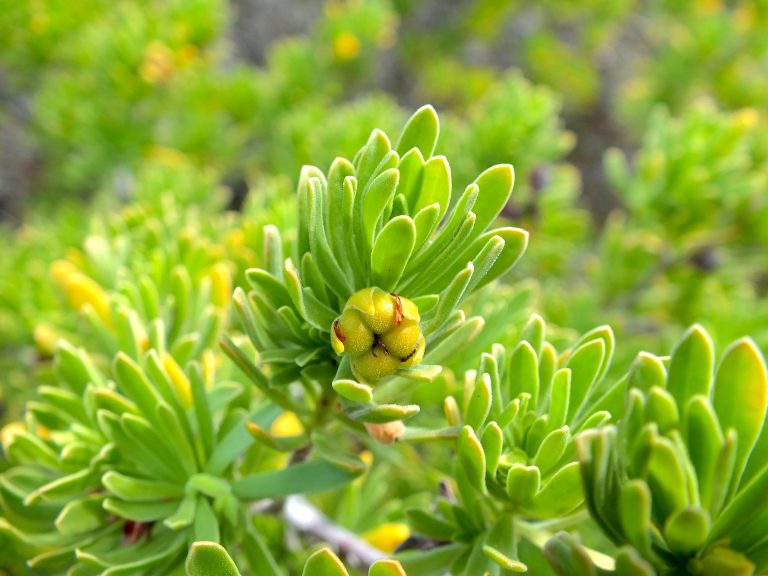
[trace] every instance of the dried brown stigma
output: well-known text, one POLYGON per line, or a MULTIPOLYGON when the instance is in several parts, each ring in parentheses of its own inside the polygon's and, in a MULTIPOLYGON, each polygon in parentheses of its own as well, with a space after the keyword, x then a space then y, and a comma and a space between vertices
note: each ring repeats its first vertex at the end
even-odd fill
POLYGON ((406 356, 400 359, 402 363, 403 362, 406 362, 414 356, 417 352, 419 348, 419 347, 418 343, 415 348, 406 356))
POLYGON ((390 295, 394 297, 396 302, 395 311, 395 326, 399 326, 402 321, 404 317, 402 303, 400 296, 394 292, 391 292, 390 295))
POLYGON ((333 324, 333 328, 336 336, 343 344, 346 340, 346 336, 342 330, 338 319, 336 319, 333 324))

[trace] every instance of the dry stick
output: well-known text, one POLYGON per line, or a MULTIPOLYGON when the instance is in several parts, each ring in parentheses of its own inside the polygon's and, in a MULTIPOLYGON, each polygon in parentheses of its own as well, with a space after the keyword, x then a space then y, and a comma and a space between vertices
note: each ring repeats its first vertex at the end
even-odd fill
POLYGON ((283 509, 284 517, 287 523, 298 531, 307 533, 328 544, 340 554, 357 560, 362 568, 366 569, 376 561, 385 557, 384 553, 362 540, 355 534, 335 524, 302 496, 290 496, 285 501, 283 509))

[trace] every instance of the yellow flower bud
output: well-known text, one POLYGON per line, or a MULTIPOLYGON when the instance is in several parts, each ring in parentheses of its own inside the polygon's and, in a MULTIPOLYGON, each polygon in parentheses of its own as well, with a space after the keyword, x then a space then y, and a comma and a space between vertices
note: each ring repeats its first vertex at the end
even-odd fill
POLYGON ((358 37, 351 33, 347 32, 343 32, 334 38, 333 47, 334 53, 337 59, 342 60, 350 60, 354 58, 359 54, 361 46, 358 37))
POLYGON ((10 422, 0 429, 0 443, 5 451, 7 451, 13 439, 16 435, 25 431, 26 429, 25 425, 21 422, 10 422))
POLYGON ((369 544, 382 551, 388 553, 393 553, 399 545, 403 543, 410 535, 408 525, 401 523, 386 523, 365 534, 363 537, 369 544))
POLYGON ((187 409, 192 406, 191 385, 186 375, 173 357, 166 353, 162 353, 162 358, 163 366, 169 378, 177 396, 183 407, 187 409))
POLYGON ((232 296, 232 281, 230 269, 224 262, 217 262, 211 269, 209 273, 211 279, 212 289, 211 299, 214 305, 220 308, 226 308, 232 296))
POLYGON ((70 303, 73 308, 80 311, 87 305, 91 306, 102 321, 107 326, 111 326, 111 318, 109 298, 105 290, 95 281, 89 277, 78 272, 74 272, 68 276, 63 287, 70 303))
POLYGON ((49 358, 54 355, 59 338, 57 331, 47 324, 38 324, 34 329, 33 336, 38 352, 44 357, 49 358))
POLYGON ((303 433, 303 426, 295 413, 290 411, 286 411, 276 418, 270 428, 271 435, 277 437, 286 437, 297 436, 303 433))

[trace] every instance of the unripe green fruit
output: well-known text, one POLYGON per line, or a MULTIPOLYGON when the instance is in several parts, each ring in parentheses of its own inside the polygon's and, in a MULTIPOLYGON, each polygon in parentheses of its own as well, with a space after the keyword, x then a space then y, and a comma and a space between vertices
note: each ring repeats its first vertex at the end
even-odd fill
POLYGON ((377 287, 372 287, 357 291, 348 300, 340 317, 333 323, 331 331, 331 343, 337 354, 352 356, 351 366, 356 377, 363 382, 372 383, 392 374, 399 368, 409 368, 421 363, 425 352, 425 339, 419 327, 420 316, 417 306, 410 300, 393 293, 388 293, 377 287))
POLYGON ((413 320, 418 323, 420 320, 420 315, 417 307, 414 302, 407 298, 400 297, 402 310, 402 314, 404 319, 408 319, 413 320))
POLYGON ((346 309, 339 318, 335 321, 331 332, 332 344, 335 351, 340 354, 358 355, 370 350, 374 343, 374 334, 367 324, 364 320, 361 313, 355 309, 346 309))
POLYGON ((401 363, 398 358, 388 353, 381 343, 376 343, 369 351, 353 358, 351 364, 353 372, 357 378, 364 382, 375 382, 393 373, 399 368, 401 363))
POLYGON ((418 322, 412 320, 404 319, 400 324, 380 336, 380 340, 391 354, 403 361, 411 358, 414 354, 419 343, 421 332, 418 322))
POLYGON ((420 334, 419 340, 417 346, 410 357, 405 359, 406 360, 401 360, 401 368, 409 368, 420 364, 423 359, 425 352, 426 341, 424 335, 420 334))
POLYGON ((375 334, 381 334, 395 327, 398 321, 397 297, 385 292, 379 288, 375 287, 361 290, 352 295, 344 308, 353 308, 359 311, 367 324, 372 329, 375 334))

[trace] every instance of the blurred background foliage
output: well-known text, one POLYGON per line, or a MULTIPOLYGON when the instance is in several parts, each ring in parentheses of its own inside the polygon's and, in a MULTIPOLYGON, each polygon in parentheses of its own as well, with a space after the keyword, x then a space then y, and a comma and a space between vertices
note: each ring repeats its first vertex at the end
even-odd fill
MULTIPOLYGON (((325 1, 227 0, 0 0, 0 363, 0 423, 13 419, 37 385, 51 380, 50 354, 58 337, 86 343, 96 337, 83 326, 81 289, 119 294, 148 274, 161 287, 169 273, 153 254, 176 250, 176 259, 204 277, 220 263, 236 283, 261 259, 262 225, 288 222, 301 166, 310 162, 325 171, 337 154, 351 157, 375 127, 391 132, 421 103, 433 103, 443 118, 438 153, 451 157, 455 193, 493 163, 513 163, 517 185, 501 218, 532 233, 527 255, 492 298, 486 291, 468 301, 467 308, 486 317, 486 330, 453 366, 458 375, 495 342, 512 345, 531 309, 546 317, 554 344, 573 344, 577 334, 608 322, 622 344, 611 370, 623 374, 638 349, 664 354, 692 321, 702 322, 719 346, 750 333, 764 352, 768 349, 768 225, 766 100, 768 96, 768 1, 677 0, 596 2, 489 0, 331 0, 325 1)), ((334 520, 361 533, 402 517, 400 511, 376 505, 393 493, 411 493, 411 499, 428 501, 421 489, 438 478, 400 476, 407 489, 374 481, 376 468, 366 482, 372 514, 353 513, 360 491, 349 491, 334 520)), ((432 388, 414 390, 417 403, 438 403, 458 385, 449 371, 432 388)), ((406 471, 419 456, 403 446, 394 465, 406 471)))

